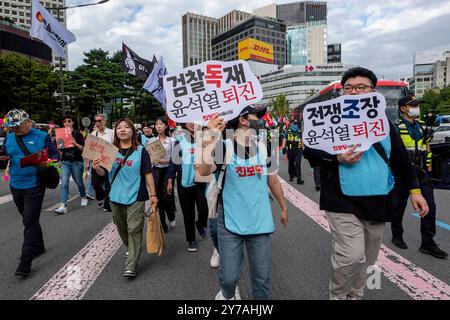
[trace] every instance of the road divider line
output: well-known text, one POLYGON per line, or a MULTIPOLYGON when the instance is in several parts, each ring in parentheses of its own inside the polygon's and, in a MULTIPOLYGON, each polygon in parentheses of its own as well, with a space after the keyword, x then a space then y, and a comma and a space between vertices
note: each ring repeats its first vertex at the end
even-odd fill
MULTIPOLYGON (((377 264, 385 276, 396 285, 404 292, 414 299, 419 300, 450 300, 450 286, 401 256, 387 247, 382 245, 378 258, 377 264)), ((321 211, 318 204, 310 199, 293 187, 280 177, 279 177, 286 199, 290 201, 293 205, 310 217, 314 221, 327 231, 330 232, 328 222, 324 211, 321 211)))
POLYGON ((0 197, 0 205, 13 201, 13 199, 12 194, 10 194, 0 197))
MULTIPOLYGON (((439 220, 436 220, 436 226, 441 227, 439 228, 447 229, 445 230, 450 231, 450 225, 447 224, 439 220)), ((411 215, 420 220, 421 219, 419 214, 414 212, 412 213, 411 214, 411 215)))
POLYGON ((122 244, 114 224, 110 223, 99 233, 61 269, 39 290, 32 296, 31 300, 78 300, 82 299, 122 244))

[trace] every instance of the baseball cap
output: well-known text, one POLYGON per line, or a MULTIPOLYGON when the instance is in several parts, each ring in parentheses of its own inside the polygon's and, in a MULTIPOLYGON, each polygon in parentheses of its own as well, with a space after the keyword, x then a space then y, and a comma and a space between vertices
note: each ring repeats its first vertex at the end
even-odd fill
POLYGON ((399 99, 398 104, 399 107, 408 105, 411 106, 417 106, 420 102, 413 96, 409 95, 399 99))
POLYGON ((242 110, 237 117, 233 119, 228 122, 228 125, 232 127, 233 126, 238 122, 239 118, 249 114, 256 114, 256 115, 258 118, 262 118, 266 113, 267 111, 267 107, 249 105, 242 110))
POLYGON ((23 110, 21 109, 13 109, 7 113, 5 118, 6 118, 5 126, 8 127, 15 127, 19 126, 26 121, 30 119, 29 115, 23 110))

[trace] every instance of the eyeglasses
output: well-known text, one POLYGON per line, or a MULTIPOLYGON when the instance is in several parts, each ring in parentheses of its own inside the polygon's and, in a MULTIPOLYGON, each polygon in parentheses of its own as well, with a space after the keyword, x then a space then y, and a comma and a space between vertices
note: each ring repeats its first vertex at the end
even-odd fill
POLYGON ((64 123, 71 123, 73 121, 71 120, 64 120, 64 123))
POLYGON ((344 93, 351 93, 354 88, 356 92, 359 93, 365 92, 368 88, 373 89, 373 88, 374 87, 363 84, 358 84, 354 86, 350 85, 345 85, 343 88, 344 93))

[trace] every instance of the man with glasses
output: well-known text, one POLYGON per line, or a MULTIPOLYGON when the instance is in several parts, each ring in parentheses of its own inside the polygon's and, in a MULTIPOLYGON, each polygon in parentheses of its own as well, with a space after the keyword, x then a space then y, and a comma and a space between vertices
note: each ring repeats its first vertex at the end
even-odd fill
MULTIPOLYGON (((98 201, 98 208, 103 208, 106 196, 106 192, 109 188, 109 181, 106 177, 108 176, 99 176, 95 170, 91 170, 92 184, 94 188, 97 201, 98 201)), ((114 130, 110 129, 106 127, 106 117, 101 114, 97 114, 94 119, 95 125, 96 130, 92 132, 92 135, 99 137, 106 141, 110 143, 114 143, 114 130)), ((105 208, 104 211, 108 211, 105 208)))
MULTIPOLYGON (((321 182, 320 209, 325 210, 330 226, 332 237, 332 276, 329 287, 330 291, 330 299, 343 300, 362 299, 366 280, 371 273, 371 268, 376 262, 383 238, 386 222, 391 221, 391 217, 394 207, 393 198, 394 194, 392 181, 389 174, 391 170, 404 181, 411 194, 411 201, 415 209, 424 217, 428 212, 428 205, 418 190, 419 186, 414 170, 409 160, 408 154, 394 125, 390 123, 390 136, 363 152, 355 152, 356 146, 342 154, 332 155, 320 150, 305 148, 304 155, 310 162, 312 167, 321 165, 321 182), (348 191, 348 185, 356 189, 360 186, 358 196, 351 195, 348 191), (380 174, 385 171, 385 175, 380 174)), ((341 83, 344 89, 344 95, 355 95, 373 92, 378 80, 374 73, 367 69, 358 67, 349 70, 342 76, 341 83)))
POLYGON ((64 214, 68 212, 68 208, 67 206, 69 193, 70 177, 72 177, 77 185, 81 198, 81 207, 87 207, 88 203, 86 196, 86 189, 83 180, 83 175, 84 165, 82 155, 85 141, 81 133, 74 129, 74 122, 71 115, 66 115, 63 119, 64 127, 71 131, 73 147, 65 148, 60 150, 62 154, 61 157, 62 160, 61 165, 62 173, 61 175, 62 185, 60 193, 60 199, 61 205, 54 211, 58 215, 64 214))

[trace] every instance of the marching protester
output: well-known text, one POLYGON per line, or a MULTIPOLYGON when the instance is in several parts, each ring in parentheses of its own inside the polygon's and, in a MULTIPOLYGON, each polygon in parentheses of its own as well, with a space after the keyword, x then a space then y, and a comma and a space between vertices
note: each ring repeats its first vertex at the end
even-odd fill
POLYGON ((88 205, 88 201, 86 197, 86 189, 83 181, 84 161, 83 163, 82 153, 85 141, 81 133, 74 129, 74 123, 71 115, 67 115, 63 117, 64 127, 70 130, 72 138, 73 147, 60 149, 61 153, 61 164, 62 173, 61 175, 62 185, 60 193, 60 206, 54 211, 58 215, 68 213, 68 205, 67 207, 69 193, 70 177, 72 177, 77 185, 81 198, 81 207, 85 207, 88 205))
POLYGON ((132 122, 128 119, 121 119, 116 122, 114 140, 114 144, 119 150, 110 173, 100 166, 100 160, 93 161, 93 168, 99 176, 103 177, 108 175, 111 187, 109 197, 113 215, 113 220, 116 226, 121 239, 124 244, 127 248, 124 277, 133 278, 136 276, 136 269, 141 250, 145 215, 145 201, 150 200, 151 206, 156 206, 158 202, 155 185, 152 173, 152 167, 149 155, 145 148, 138 143, 136 130, 132 122))
POLYGON ((157 133, 157 137, 150 138, 149 143, 159 140, 162 144, 166 153, 164 157, 157 162, 153 161, 153 175, 155 182, 156 190, 156 194, 159 200, 158 205, 162 225, 165 232, 169 231, 166 221, 166 215, 171 227, 175 227, 176 224, 175 219, 175 201, 173 192, 170 194, 167 193, 167 188, 168 178, 167 174, 170 161, 174 144, 174 140, 169 135, 169 127, 167 118, 156 118, 155 126, 155 130, 157 133))
POLYGON ((33 165, 29 166, 21 167, 20 162, 26 155, 25 149, 28 149, 28 153, 32 154, 47 148, 48 150, 48 157, 52 159, 59 159, 59 154, 49 135, 32 127, 32 122, 29 116, 24 110, 18 109, 13 109, 7 113, 5 126, 13 129, 6 137, 3 145, 2 152, 9 156, 9 160, 5 174, 10 176, 10 189, 15 204, 22 217, 22 222, 24 226, 22 252, 20 259, 20 263, 14 275, 27 276, 31 273, 32 260, 45 252, 45 248, 42 231, 39 220, 46 188, 38 174, 37 166, 33 165))
POLYGON ((206 183, 195 183, 195 175, 194 154, 195 150, 194 127, 194 123, 188 123, 183 126, 185 130, 183 135, 179 136, 174 146, 174 150, 168 171, 168 179, 167 192, 170 196, 173 191, 173 184, 176 178, 179 200, 184 220, 186 239, 188 243, 188 252, 197 252, 198 248, 198 244, 196 240, 195 231, 196 228, 203 239, 207 237, 207 231, 208 209, 207 203, 205 195, 206 189, 206 183), (196 208, 197 206, 198 216, 197 221, 195 220, 196 214, 196 208), (180 165, 178 160, 182 160, 180 165))
MULTIPOLYGON (((325 210, 330 226, 332 237, 332 275, 329 286, 330 292, 330 299, 359 299, 363 297, 365 284, 368 274, 368 267, 375 264, 382 243, 385 227, 385 223, 390 221, 394 207, 393 199, 395 194, 393 190, 393 183, 388 174, 384 175, 373 173, 389 172, 389 168, 402 179, 411 196, 412 206, 424 217, 428 212, 428 205, 420 192, 417 179, 406 150, 394 125, 390 123, 390 134, 382 142, 372 145, 366 152, 355 152, 356 145, 346 152, 338 155, 332 155, 322 151, 306 147, 304 151, 305 156, 313 167, 321 164, 321 182, 320 209, 325 210), (358 196, 348 195, 358 193, 358 196)), ((365 68, 357 67, 346 71, 341 79, 344 95, 355 95, 373 92, 377 84, 377 78, 373 72, 365 68)))
MULTIPOLYGON (((152 127, 147 126, 143 126, 143 134, 144 134, 146 138, 150 139, 155 137, 154 133, 153 135, 153 131, 152 127)), ((156 126, 156 123, 155 124, 156 126)))
POLYGON ((297 120, 294 120, 289 126, 289 128, 283 140, 282 149, 286 148, 288 159, 289 166, 288 170, 290 182, 294 181, 295 176, 297 179, 297 184, 303 184, 301 168, 302 150, 302 144, 301 129, 297 120))
MULTIPOLYGON (((104 176, 99 176, 95 170, 91 170, 91 182, 94 189, 98 208, 102 208, 107 211, 104 207, 104 203, 106 195, 106 192, 109 188, 109 180, 104 176)), ((97 114, 94 118, 95 125, 94 130, 91 134, 104 140, 110 143, 114 143, 114 130, 110 129, 106 127, 106 117, 102 114, 97 114)))
MULTIPOLYGON (((268 153, 267 146, 258 141, 255 131, 264 127, 264 122, 261 118, 267 110, 248 106, 242 111, 238 117, 229 123, 230 127, 237 130, 233 139, 228 139, 220 144, 217 140, 211 141, 216 154, 224 155, 221 159, 216 157, 212 160, 212 155, 208 152, 199 167, 199 173, 203 176, 207 176, 218 170, 225 170, 225 177, 223 189, 219 197, 217 232, 220 260, 219 276, 220 290, 216 297, 217 300, 236 299, 236 286, 240 278, 243 268, 244 246, 247 252, 252 288, 252 299, 265 300, 270 298, 271 287, 270 282, 271 258, 271 234, 275 231, 268 189, 273 193, 281 208, 281 223, 286 226, 288 218, 287 206, 284 197, 281 185, 276 175, 268 175, 268 168, 267 159, 268 153), (225 156, 228 152, 232 156, 225 156)), ((208 124, 209 129, 222 131, 226 128, 222 119, 215 116, 208 124)))
MULTIPOLYGON (((432 154, 428 143, 431 138, 427 134, 418 120, 420 113, 419 101, 412 96, 407 96, 400 99, 398 103, 399 109, 402 115, 402 121, 399 125, 400 135, 403 142, 408 151, 409 156, 418 178, 420 188, 413 192, 421 192, 428 204, 429 208, 429 213, 421 219, 421 231, 422 243, 419 249, 422 253, 429 254, 437 258, 445 259, 449 256, 446 252, 440 249, 433 239, 436 234, 436 206, 434 198, 433 184, 431 180, 430 173, 432 169, 432 154)), ((407 249, 407 245, 403 239, 403 231, 402 222, 404 213, 410 193, 407 186, 401 178, 397 179, 396 188, 398 196, 398 205, 394 213, 391 225, 393 244, 402 249, 407 249)))

